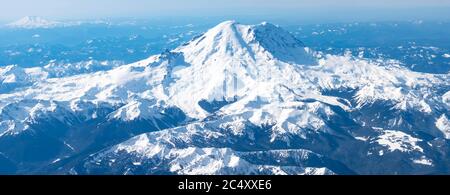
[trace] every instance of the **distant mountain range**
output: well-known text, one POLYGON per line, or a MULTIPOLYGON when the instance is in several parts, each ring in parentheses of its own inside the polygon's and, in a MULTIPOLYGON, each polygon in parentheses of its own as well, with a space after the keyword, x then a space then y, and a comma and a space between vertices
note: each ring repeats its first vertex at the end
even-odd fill
MULTIPOLYGON (((48 20, 38 16, 26 16, 16 21, 6 24, 6 27, 10 28, 23 29, 48 29, 52 28, 63 27, 78 26, 84 24, 99 24, 112 25, 112 23, 104 20, 100 20, 78 21, 56 21, 48 20)), ((123 22, 120 24, 128 24, 124 22, 123 22)))
MULTIPOLYGON (((5 165, 1 172, 15 174, 277 174, 450 174, 450 123, 448 118, 450 109, 450 74, 431 74, 414 72, 394 63, 381 65, 348 56, 328 55, 320 58, 302 42, 283 29, 273 24, 244 25, 233 21, 226 21, 177 48, 132 64, 122 65, 93 62, 75 66, 52 68, 21 68, 17 66, 0 67, 0 165, 5 165)), ((43 24, 56 24, 35 19, 43 24)))

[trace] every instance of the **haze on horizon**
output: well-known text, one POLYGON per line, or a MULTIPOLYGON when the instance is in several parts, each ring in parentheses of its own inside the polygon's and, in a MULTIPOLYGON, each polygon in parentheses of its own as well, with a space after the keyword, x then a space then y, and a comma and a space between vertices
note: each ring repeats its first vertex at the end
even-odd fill
POLYGON ((377 20, 410 20, 417 19, 450 20, 450 0, 380 0, 376 1, 368 0, 216 0, 212 1, 208 0, 98 0, 94 1, 88 0, 17 0, 13 1, 7 0, 0 0, 0 21, 5 22, 16 20, 25 16, 40 16, 52 19, 83 19, 106 18, 124 18, 129 17, 140 18, 163 17, 234 17, 238 16, 245 17, 265 18, 269 19, 276 18, 295 20, 338 21, 377 20))

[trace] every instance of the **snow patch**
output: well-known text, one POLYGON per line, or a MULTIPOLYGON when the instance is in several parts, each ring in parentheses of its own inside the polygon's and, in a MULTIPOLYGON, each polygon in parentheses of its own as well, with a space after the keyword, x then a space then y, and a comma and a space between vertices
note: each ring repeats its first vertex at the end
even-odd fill
POLYGON ((419 145, 418 147, 417 143, 423 140, 416 138, 412 137, 412 136, 400 131, 390 130, 383 130, 381 135, 375 140, 378 144, 383 146, 387 148, 390 152, 398 151, 403 152, 410 152, 414 151, 423 152, 423 150, 419 145))
POLYGON ((427 158, 424 156, 423 156, 418 159, 413 159, 413 163, 418 164, 429 166, 433 166, 433 164, 432 160, 427 158))

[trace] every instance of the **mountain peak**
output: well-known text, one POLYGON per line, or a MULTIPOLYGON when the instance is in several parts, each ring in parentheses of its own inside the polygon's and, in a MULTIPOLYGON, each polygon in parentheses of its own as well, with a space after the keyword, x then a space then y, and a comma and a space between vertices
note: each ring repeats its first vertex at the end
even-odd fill
POLYGON ((239 22, 235 20, 227 20, 218 24, 214 27, 211 29, 219 29, 230 28, 234 26, 241 25, 255 27, 261 26, 275 28, 280 28, 280 27, 269 22, 265 21, 261 22, 260 24, 252 25, 248 25, 242 24, 239 22))
MULTIPOLYGON (((208 114, 204 105, 196 105, 200 102, 215 102, 211 104, 223 104, 234 101, 254 91, 253 88, 261 87, 262 91, 274 91, 274 85, 279 84, 287 74, 289 68, 295 68, 286 64, 299 65, 309 65, 314 64, 313 58, 308 52, 306 47, 288 32, 277 26, 267 23, 255 25, 246 25, 233 21, 226 21, 221 23, 187 43, 175 49, 171 53, 183 56, 183 66, 171 67, 168 71, 171 79, 167 96, 173 99, 176 105, 186 111, 191 118, 205 118, 208 114)), ((214 107, 209 104, 205 107, 214 107)))
POLYGON ((227 20, 225 21, 224 21, 220 23, 217 25, 216 26, 216 27, 223 26, 227 26, 236 25, 240 23, 235 20, 227 20))
POLYGON ((59 23, 60 22, 50 21, 37 16, 26 16, 18 20, 7 25, 8 26, 14 28, 25 28, 29 29, 36 28, 49 28, 57 26, 59 23))
POLYGON ((211 59, 215 59, 215 55, 221 55, 221 58, 239 58, 239 61, 245 64, 249 62, 247 60, 254 62, 260 59, 277 59, 289 63, 307 65, 315 63, 308 50, 302 42, 297 39, 291 34, 280 27, 266 22, 256 25, 245 25, 233 20, 229 20, 221 23, 201 35, 197 37, 175 50, 196 58, 190 60, 200 61, 203 63, 211 59))

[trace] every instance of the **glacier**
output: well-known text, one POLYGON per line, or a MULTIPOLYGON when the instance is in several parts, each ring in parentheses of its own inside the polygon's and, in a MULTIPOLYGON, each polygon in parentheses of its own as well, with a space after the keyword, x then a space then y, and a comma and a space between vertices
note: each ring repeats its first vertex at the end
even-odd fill
POLYGON ((89 62, 67 66, 50 65, 38 68, 22 68, 13 65, 0 68, 0 164, 5 164, 4 173, 27 174, 33 173, 40 174, 448 174, 450 170, 449 125, 448 126, 450 78, 448 74, 434 74, 414 72, 392 62, 377 62, 345 56, 318 54, 281 27, 266 22, 255 25, 246 25, 233 21, 226 21, 176 48, 134 63, 124 65, 117 62, 89 62))

